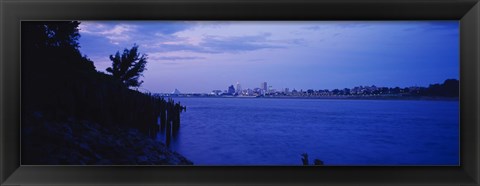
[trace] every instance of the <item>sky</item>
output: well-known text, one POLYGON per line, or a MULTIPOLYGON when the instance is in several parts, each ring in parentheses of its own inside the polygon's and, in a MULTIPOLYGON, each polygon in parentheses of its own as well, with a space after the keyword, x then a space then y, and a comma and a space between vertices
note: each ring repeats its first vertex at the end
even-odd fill
POLYGON ((357 86, 403 87, 416 86, 426 86, 452 78, 459 79, 459 21, 289 21, 103 21, 80 21, 80 51, 94 62, 97 70, 103 72, 112 64, 108 56, 137 44, 139 48, 139 52, 148 56, 146 70, 141 78, 144 82, 138 90, 153 93, 170 93, 177 89, 183 93, 208 93, 214 90, 225 90, 231 85, 241 84, 242 88, 257 88, 264 81, 274 89, 288 88, 292 90, 350 88, 357 86))

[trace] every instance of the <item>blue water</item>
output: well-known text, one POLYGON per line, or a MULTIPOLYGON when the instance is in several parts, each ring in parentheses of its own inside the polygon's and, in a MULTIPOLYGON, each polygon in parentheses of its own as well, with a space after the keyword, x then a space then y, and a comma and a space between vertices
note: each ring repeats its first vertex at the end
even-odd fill
MULTIPOLYGON (((187 106, 187 111, 181 114, 181 127, 176 138, 172 141, 171 148, 193 161, 195 165, 302 165, 300 153, 308 153, 310 162, 317 158, 322 160, 327 165, 459 165, 459 110, 458 101, 383 100, 338 100, 316 99, 279 99, 245 98, 174 98, 187 106)), ((165 138, 160 134, 159 139, 165 138)))

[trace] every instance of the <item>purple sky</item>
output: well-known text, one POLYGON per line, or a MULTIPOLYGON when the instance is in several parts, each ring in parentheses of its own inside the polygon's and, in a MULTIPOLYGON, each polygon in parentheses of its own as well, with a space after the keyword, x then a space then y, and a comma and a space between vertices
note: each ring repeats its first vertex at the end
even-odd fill
POLYGON ((80 51, 93 60, 98 71, 105 71, 111 64, 108 56, 119 50, 132 47, 135 42, 139 47, 139 51, 148 55, 148 62, 140 90, 158 93, 171 92, 176 88, 183 93, 208 93, 215 89, 225 90, 228 86, 239 82, 243 88, 255 88, 265 81, 274 88, 307 89, 322 89, 349 88, 360 85, 393 86, 427 86, 433 83, 440 83, 449 78, 459 79, 459 21, 368 21, 358 22, 344 21, 272 22, 258 21, 254 22, 240 21, 223 22, 209 21, 114 21, 82 21, 80 27, 80 51))

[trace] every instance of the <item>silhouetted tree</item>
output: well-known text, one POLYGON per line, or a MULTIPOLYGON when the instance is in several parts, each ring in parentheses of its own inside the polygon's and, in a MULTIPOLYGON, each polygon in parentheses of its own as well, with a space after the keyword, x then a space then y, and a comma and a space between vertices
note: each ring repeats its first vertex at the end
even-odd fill
POLYGON ((78 49, 79 45, 78 40, 80 37, 78 26, 79 26, 80 22, 76 21, 71 21, 69 22, 63 22, 52 24, 45 24, 44 26, 47 36, 47 44, 51 46, 55 46, 59 47, 66 48, 78 49))
POLYGON ((420 94, 425 96, 444 97, 458 97, 459 95, 459 81, 455 79, 446 79, 443 84, 433 84, 429 85, 429 87, 421 91, 420 94))
POLYGON ((86 80, 86 74, 92 73, 96 73, 93 62, 79 52, 79 45, 78 40, 80 36, 78 28, 79 22, 75 21, 50 21, 44 22, 30 21, 22 22, 22 83, 22 99, 27 103, 22 108, 23 110, 36 111, 42 110, 49 113, 62 112, 74 112, 71 95, 75 94, 71 88, 77 82, 86 80))
POLYGON ((306 153, 302 153, 301 156, 302 156, 301 160, 302 160, 303 165, 309 165, 308 154, 306 153))
MULTIPOLYGON (((112 76, 96 71, 92 61, 81 54, 79 50, 80 44, 78 40, 80 36, 78 27, 80 23, 75 21, 53 21, 49 22, 25 21, 22 25, 22 57, 22 117, 40 113, 48 120, 63 121, 68 120, 91 121, 107 127, 114 126, 120 126, 137 128, 142 132, 151 135, 156 128, 156 122, 161 110, 160 105, 166 100, 129 89, 125 84, 112 76)), ((134 46, 131 50, 127 50, 123 56, 118 53, 114 58, 121 59, 117 61, 133 61, 133 67, 131 63, 119 64, 117 68, 126 68, 119 77, 128 77, 128 85, 139 85, 138 77, 145 68, 146 59, 145 55, 138 55, 138 46, 134 46)))
POLYGON ((451 97, 459 97, 459 87, 460 85, 458 80, 454 79, 448 79, 444 81, 443 86, 444 96, 451 97))
POLYGON ((336 95, 339 95, 337 94, 341 91, 339 89, 336 89, 332 90, 332 93, 336 95))
POLYGON ((315 159, 314 161, 314 165, 324 165, 324 162, 319 159, 315 159))
POLYGON ((142 72, 145 70, 145 66, 147 62, 147 56, 144 54, 138 54, 138 48, 139 46, 135 44, 130 50, 125 49, 121 55, 118 50, 115 55, 110 55, 110 59, 112 62, 112 67, 107 68, 106 71, 112 74, 113 77, 121 82, 128 87, 138 87, 144 82, 139 80, 140 76, 142 76, 142 72))
POLYGON ((402 92, 400 92, 400 87, 396 87, 392 89, 392 91, 394 94, 398 94, 402 92))

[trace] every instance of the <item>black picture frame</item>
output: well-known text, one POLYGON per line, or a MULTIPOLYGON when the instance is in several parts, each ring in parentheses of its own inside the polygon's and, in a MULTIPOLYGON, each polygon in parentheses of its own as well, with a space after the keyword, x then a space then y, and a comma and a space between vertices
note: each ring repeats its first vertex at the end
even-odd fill
POLYGON ((480 181, 480 146, 479 108, 480 58, 480 5, 479 0, 251 0, 114 0, 0 0, 0 54, 1 58, 0 105, 0 185, 7 185, 216 185, 370 185, 375 184, 390 185, 478 185, 480 181), (255 166, 228 167, 224 166, 20 166, 20 24, 21 20, 460 20, 460 83, 460 132, 460 166, 423 166, 419 167, 371 166, 319 166, 305 167, 255 166))

